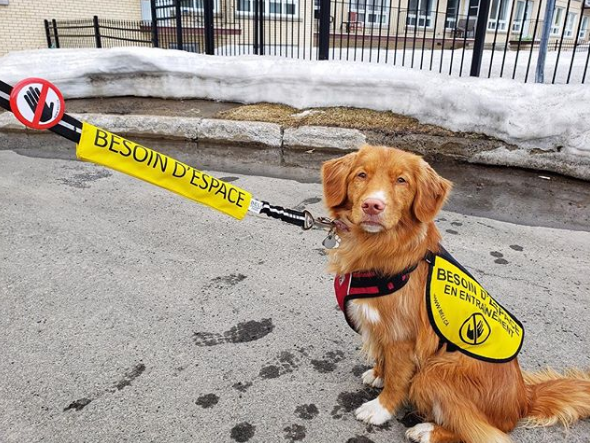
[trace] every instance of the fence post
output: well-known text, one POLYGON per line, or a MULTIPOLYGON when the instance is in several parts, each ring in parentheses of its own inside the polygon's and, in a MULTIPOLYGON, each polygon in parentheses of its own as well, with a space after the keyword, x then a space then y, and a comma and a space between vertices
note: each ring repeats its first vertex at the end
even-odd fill
POLYGON ((209 55, 214 55, 214 49, 215 45, 214 41, 215 37, 214 28, 214 16, 213 12, 214 6, 214 0, 204 0, 204 25, 205 53, 209 55))
POLYGON ((46 19, 45 18, 44 23, 45 29, 48 47, 48 48, 52 48, 52 41, 51 37, 49 21, 46 19))
POLYGON ((55 19, 52 19, 52 25, 54 33, 55 45, 56 48, 60 48, 60 45, 58 33, 57 23, 55 19))
POLYGON ((158 28, 157 17, 156 0, 152 0, 150 1, 151 11, 151 23, 152 41, 153 47, 159 48, 159 39, 158 28))
MULTIPOLYGON (((471 66, 470 76, 479 77, 481 68, 483 52, 484 51, 490 7, 490 0, 481 0, 479 6, 475 36, 474 47, 471 66)), ((466 28, 466 34, 469 27, 468 19, 467 21, 466 28)))
POLYGON ((264 44, 265 44, 264 27, 264 0, 260 0, 258 1, 259 11, 259 31, 258 29, 259 35, 259 53, 260 55, 264 55, 265 51, 264 44))
POLYGON ((258 6, 258 2, 263 0, 252 0, 254 9, 253 24, 254 31, 253 32, 253 50, 255 55, 259 54, 258 48, 259 44, 259 31, 258 33, 259 27, 258 22, 259 18, 258 13, 259 8, 258 6))
POLYGON ((95 15, 93 18, 94 31, 95 35, 96 48, 102 48, 102 44, 101 40, 100 29, 99 23, 98 16, 95 15))
POLYGON ((182 17, 181 4, 181 0, 175 0, 176 20, 176 33, 177 45, 177 49, 183 50, 183 38, 182 17))
POLYGON ((330 8, 331 10, 330 0, 320 0, 319 24, 318 59, 321 60, 327 60, 329 57, 329 49, 330 15, 330 8))
POLYGON ((536 83, 544 83, 544 77, 545 63, 549 40, 556 0, 548 0, 545 13, 544 20, 539 49, 539 55, 537 61, 535 80, 536 83))

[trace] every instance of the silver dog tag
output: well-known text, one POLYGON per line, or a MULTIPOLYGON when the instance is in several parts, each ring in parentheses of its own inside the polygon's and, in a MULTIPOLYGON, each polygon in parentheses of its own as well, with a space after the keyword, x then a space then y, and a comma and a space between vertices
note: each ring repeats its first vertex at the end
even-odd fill
POLYGON ((323 246, 327 249, 332 249, 336 248, 339 244, 339 240, 337 235, 336 234, 334 229, 332 229, 328 234, 328 235, 323 241, 323 246))

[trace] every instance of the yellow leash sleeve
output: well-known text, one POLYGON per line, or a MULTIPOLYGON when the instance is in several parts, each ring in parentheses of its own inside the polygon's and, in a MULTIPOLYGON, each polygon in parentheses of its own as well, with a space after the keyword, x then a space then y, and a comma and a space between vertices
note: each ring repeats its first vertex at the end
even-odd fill
POLYGON ((240 220, 245 217, 252 199, 251 194, 231 184, 226 183, 181 162, 112 133, 84 122, 80 141, 76 147, 76 155, 79 160, 95 163, 118 171, 163 188, 210 207, 240 220))

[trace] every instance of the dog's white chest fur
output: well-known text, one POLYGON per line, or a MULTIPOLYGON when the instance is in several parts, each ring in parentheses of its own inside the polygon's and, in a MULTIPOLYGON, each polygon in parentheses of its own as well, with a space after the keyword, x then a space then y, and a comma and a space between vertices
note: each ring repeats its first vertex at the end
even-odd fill
POLYGON ((353 300, 347 307, 349 315, 359 330, 363 330, 363 325, 370 324, 376 324, 381 321, 381 317, 379 311, 371 306, 367 303, 360 300, 353 300))

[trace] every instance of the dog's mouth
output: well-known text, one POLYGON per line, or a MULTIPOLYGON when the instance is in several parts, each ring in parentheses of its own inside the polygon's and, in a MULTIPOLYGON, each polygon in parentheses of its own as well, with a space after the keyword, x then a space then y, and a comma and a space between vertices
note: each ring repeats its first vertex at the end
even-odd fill
POLYGON ((380 220, 376 217, 367 217, 361 221, 360 226, 365 232, 372 233, 378 233, 384 230, 385 227, 380 220))

